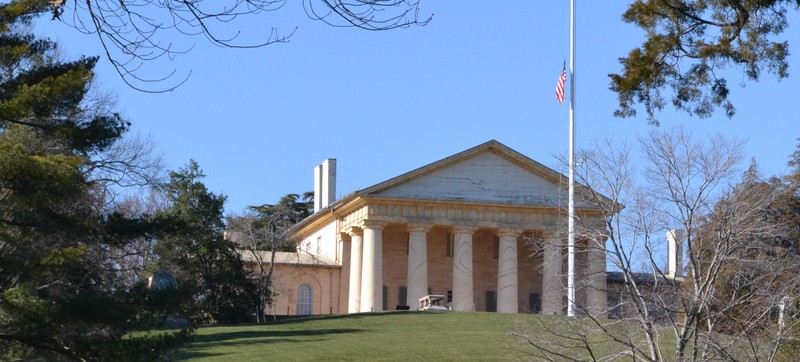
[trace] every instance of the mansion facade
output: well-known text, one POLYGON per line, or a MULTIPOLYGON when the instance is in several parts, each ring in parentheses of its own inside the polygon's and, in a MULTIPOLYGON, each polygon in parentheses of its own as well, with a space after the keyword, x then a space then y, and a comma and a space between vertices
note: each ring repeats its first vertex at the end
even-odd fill
MULTIPOLYGON (((269 313, 276 315, 307 315, 373 312, 398 309, 419 309, 419 299, 431 294, 444 296, 449 309, 457 311, 493 311, 507 313, 563 314, 566 308, 566 208, 567 182, 565 176, 493 140, 339 199, 335 198, 336 160, 328 159, 315 169, 315 213, 292 228, 291 237, 299 242, 297 253, 278 253, 275 260, 273 282, 276 294, 269 313)), ((578 239, 576 256, 576 303, 580 308, 601 312, 607 310, 605 241, 578 239)), ((576 202, 576 214, 583 220, 601 220, 599 212, 586 203, 576 202)))

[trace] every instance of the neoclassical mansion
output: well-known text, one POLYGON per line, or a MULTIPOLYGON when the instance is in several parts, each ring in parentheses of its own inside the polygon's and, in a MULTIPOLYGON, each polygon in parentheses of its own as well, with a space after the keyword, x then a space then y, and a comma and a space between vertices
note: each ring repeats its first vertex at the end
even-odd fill
MULTIPOLYGON (((563 314, 566 306, 566 242, 565 238, 567 182, 565 176, 493 140, 335 200, 336 160, 328 159, 315 168, 315 213, 291 229, 291 236, 299 241, 297 253, 278 253, 275 263, 274 285, 277 294, 268 314, 284 315, 358 313, 419 307, 419 299, 430 294, 446 296, 447 307, 456 311, 493 311, 507 313, 563 314)), ((591 310, 606 311, 606 259, 602 241, 579 240, 576 254, 577 306, 591 310)), ((579 201, 576 213, 583 219, 599 218, 597 210, 579 201)))

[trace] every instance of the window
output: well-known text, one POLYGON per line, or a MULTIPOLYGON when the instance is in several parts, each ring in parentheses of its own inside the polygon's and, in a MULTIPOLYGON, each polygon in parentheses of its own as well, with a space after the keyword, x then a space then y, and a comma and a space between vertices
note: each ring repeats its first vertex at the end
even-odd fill
POLYGON ((301 284, 297 289, 297 315, 311 315, 313 308, 313 300, 312 289, 309 285, 305 284, 301 284))
POLYGON ((388 310, 388 287, 384 285, 382 289, 382 300, 383 298, 382 305, 382 310, 388 310))
POLYGON ((398 305, 410 305, 407 301, 407 287, 403 286, 399 286, 399 296, 398 305))
POLYGON ((493 260, 498 260, 499 258, 499 237, 495 236, 493 240, 493 260))
POLYGON ((454 234, 453 234, 449 232, 447 234, 447 247, 446 256, 449 257, 453 257, 454 253, 454 234))
POLYGON ((447 303, 451 303, 453 300, 453 294, 452 290, 448 290, 446 296, 447 294, 447 303))

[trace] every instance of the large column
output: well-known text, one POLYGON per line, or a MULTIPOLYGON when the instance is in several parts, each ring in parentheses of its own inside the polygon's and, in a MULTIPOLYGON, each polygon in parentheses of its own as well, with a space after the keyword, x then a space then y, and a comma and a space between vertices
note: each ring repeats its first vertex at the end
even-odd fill
POLYGON ((563 299, 565 295, 562 281, 563 271, 562 243, 560 239, 552 237, 544 239, 543 254, 543 275, 542 298, 542 314, 549 315, 562 315, 564 306, 563 299))
POLYGON ((409 236, 408 255, 407 296, 406 304, 413 310, 419 309, 419 299, 428 294, 427 291, 428 286, 427 267, 427 233, 432 226, 425 224, 410 224, 408 227, 409 236))
POLYGON ((462 227, 458 226, 453 229, 455 238, 453 268, 453 309, 457 311, 474 311, 473 277, 473 254, 472 250, 474 227, 462 227))
POLYGON ((608 309, 607 298, 606 254, 604 238, 603 240, 593 240, 588 242, 588 246, 587 255, 588 253, 587 268, 588 286, 586 291, 587 305, 588 311, 592 316, 599 317, 606 317, 608 309))
POLYGON ((386 223, 369 220, 365 220, 361 228, 363 231, 363 249, 362 272, 360 312, 372 312, 381 311, 383 306, 382 293, 383 282, 382 281, 382 230, 386 223))
POLYGON ((363 241, 360 228, 349 227, 347 231, 351 238, 351 252, 350 269, 349 288, 348 313, 356 313, 360 312, 362 268, 362 245, 363 241))
POLYGON ((518 295, 518 262, 517 237, 523 232, 517 229, 501 228, 498 232, 499 240, 497 302, 497 311, 503 313, 518 313, 518 306, 519 302, 518 295))

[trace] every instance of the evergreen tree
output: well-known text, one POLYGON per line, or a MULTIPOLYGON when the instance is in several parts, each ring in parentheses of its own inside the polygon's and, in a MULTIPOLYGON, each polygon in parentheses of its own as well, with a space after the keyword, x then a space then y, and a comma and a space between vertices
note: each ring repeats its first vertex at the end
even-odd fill
POLYGON ((30 28, 29 5, 13 2, 0 6, 0 359, 102 359, 125 358, 151 358, 162 349, 149 347, 137 351, 130 340, 123 342, 121 337, 148 319, 146 292, 141 286, 133 286, 121 280, 117 264, 108 252, 152 231, 152 225, 145 219, 123 217, 107 207, 102 190, 109 185, 96 179, 97 172, 113 175, 104 165, 106 152, 119 141, 130 125, 117 114, 99 111, 87 99, 97 58, 83 58, 73 61, 60 61, 54 57, 56 44, 46 39, 38 39, 25 30, 30 28))
POLYGON ((741 0, 636 0, 630 4, 622 19, 639 27, 647 33, 642 45, 630 51, 628 55, 620 59, 623 69, 620 74, 611 74, 611 89, 618 93, 619 107, 615 115, 625 117, 636 115, 636 104, 644 105, 650 123, 658 124, 655 114, 663 108, 669 97, 676 109, 701 117, 707 117, 720 107, 729 118, 735 114, 735 107, 728 97, 730 92, 723 70, 730 68, 740 70, 743 77, 750 81, 758 81, 765 70, 780 79, 788 76, 789 43, 776 38, 788 27, 787 12, 800 5, 797 0, 748 1, 741 0))
POLYGON ((247 279, 241 260, 232 243, 224 238, 223 206, 226 197, 210 192, 200 180, 205 176, 196 162, 191 161, 188 165, 176 172, 171 172, 169 181, 159 187, 171 202, 170 208, 156 215, 157 221, 164 225, 156 245, 156 252, 160 258, 160 266, 171 271, 176 275, 179 290, 190 297, 185 302, 185 310, 191 319, 202 322, 228 322, 241 321, 251 317, 258 302, 258 297, 253 285, 247 279))
POLYGON ((786 215, 784 215, 784 219, 788 222, 792 232, 792 236, 795 242, 795 248, 800 249, 799 241, 800 243, 800 138, 798 138, 798 144, 796 149, 790 156, 790 160, 788 164, 792 169, 791 173, 786 178, 786 183, 788 186, 788 190, 787 194, 790 195, 785 202, 786 215))
MULTIPOLYGON (((786 180, 776 177, 764 180, 758 171, 757 165, 754 160, 741 181, 714 205, 713 211, 703 220, 698 230, 698 245, 700 249, 702 270, 708 270, 719 254, 726 254, 717 270, 718 274, 713 286, 714 292, 706 318, 720 331, 733 335, 746 332, 755 338, 776 331, 776 320, 753 312, 767 310, 776 307, 785 297, 794 298, 800 293, 800 286, 795 281, 800 269, 800 259, 797 254, 797 242, 792 223, 790 205, 795 196, 786 180)), ((690 274, 689 281, 695 276, 690 274)))
MULTIPOLYGON (((271 232, 283 234, 293 226, 314 213, 314 197, 313 192, 306 192, 301 195, 297 194, 288 194, 282 197, 277 204, 265 204, 258 206, 250 206, 249 209, 257 213, 258 218, 264 222, 271 232)), ((280 244, 282 251, 290 251, 294 250, 295 244, 280 244)))

